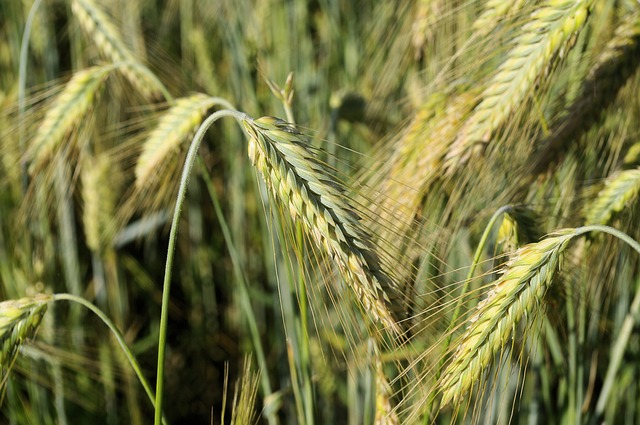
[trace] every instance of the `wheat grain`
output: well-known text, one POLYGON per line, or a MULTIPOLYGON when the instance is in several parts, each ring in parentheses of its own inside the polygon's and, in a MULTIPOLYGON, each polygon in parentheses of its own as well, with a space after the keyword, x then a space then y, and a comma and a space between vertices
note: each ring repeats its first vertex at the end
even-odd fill
POLYGON ((640 167, 635 169, 624 170, 609 177, 605 182, 605 186, 599 193, 595 201, 588 206, 587 217, 587 224, 598 224, 607 225, 615 213, 621 212, 626 206, 630 205, 637 200, 640 193, 640 167))
POLYGON ((537 243, 526 245, 518 250, 508 263, 503 274, 494 284, 486 299, 479 303, 477 312, 468 320, 469 326, 458 342, 458 347, 446 368, 439 386, 442 393, 442 406, 450 402, 458 402, 474 385, 496 355, 508 345, 514 329, 523 318, 534 315, 539 311, 545 294, 552 282, 555 274, 560 266, 563 253, 571 239, 577 234, 575 229, 564 229, 537 243))
POLYGON ((183 98, 177 99, 174 105, 162 115, 157 126, 150 134, 143 145, 142 152, 136 164, 136 186, 140 188, 146 185, 157 169, 161 168, 163 163, 172 160, 172 155, 178 151, 182 142, 197 129, 202 121, 207 110, 217 103, 217 99, 200 93, 183 98))
POLYGON ((559 58, 564 57, 587 19, 592 0, 549 0, 532 13, 528 21, 523 27, 520 35, 515 38, 513 46, 493 76, 482 94, 479 102, 446 156, 446 167, 449 173, 466 162, 471 154, 471 150, 489 142, 495 132, 511 115, 532 91, 535 83, 553 67, 559 58))
POLYGON ((122 74, 146 97, 153 97, 162 91, 152 73, 138 61, 132 51, 125 44, 116 27, 105 13, 90 0, 74 0, 71 5, 72 10, 83 30, 94 42, 102 54, 112 62, 117 63, 122 74))
POLYGON ((401 335, 402 331, 397 321, 402 304, 398 303, 395 283, 381 269, 379 257, 374 250, 369 234, 361 227, 357 213, 345 203, 345 196, 340 189, 340 185, 323 163, 318 161, 309 148, 308 140, 294 128, 283 121, 272 117, 263 117, 255 120, 247 118, 243 122, 250 137, 248 152, 251 160, 275 198, 285 205, 293 219, 301 221, 306 232, 316 244, 334 259, 341 273, 365 311, 395 335, 401 335))
POLYGON ((82 70, 75 73, 62 92, 56 96, 46 113, 30 146, 29 155, 31 162, 30 173, 50 159, 65 137, 72 129, 80 124, 94 103, 96 95, 102 84, 114 67, 114 66, 93 67, 82 70))
POLYGON ((46 295, 40 295, 32 298, 25 298, 0 302, 0 382, 4 383, 4 380, 22 342, 34 336, 45 313, 47 308, 47 304, 52 298, 46 295))

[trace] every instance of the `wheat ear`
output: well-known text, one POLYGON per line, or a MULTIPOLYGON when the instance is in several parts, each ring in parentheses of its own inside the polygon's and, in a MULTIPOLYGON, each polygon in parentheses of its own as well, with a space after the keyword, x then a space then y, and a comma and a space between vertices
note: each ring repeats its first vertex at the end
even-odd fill
POLYGON ((460 134, 446 156, 446 167, 449 172, 466 162, 471 154, 470 149, 480 143, 488 143, 494 133, 522 103, 538 81, 554 64, 557 57, 563 58, 575 39, 577 34, 585 23, 593 0, 549 0, 532 13, 519 36, 515 38, 513 45, 506 58, 499 67, 481 96, 481 100, 464 126, 460 134))
POLYGON ((620 24, 616 29, 614 35, 606 44, 596 58, 595 62, 581 88, 580 93, 575 100, 568 108, 567 112, 553 124, 553 132, 548 138, 540 140, 538 144, 542 146, 541 152, 536 160, 534 173, 543 173, 550 164, 554 164, 562 151, 564 150, 591 128, 584 123, 598 122, 603 113, 616 98, 620 90, 640 66, 640 10, 625 16, 620 24))
POLYGON ((79 124, 85 117, 87 112, 93 105, 96 94, 114 66, 108 66, 88 68, 75 73, 62 92, 56 97, 47 111, 43 121, 40 125, 30 147, 29 155, 32 160, 30 171, 32 172, 47 161, 59 146, 66 134, 79 124))
POLYGON ((92 39, 102 54, 112 62, 118 64, 123 75, 146 97, 154 97, 160 92, 165 91, 154 75, 141 63, 126 45, 119 34, 116 27, 105 13, 91 0, 73 0, 71 6, 72 10, 84 32, 92 39))
POLYGON ((107 236, 113 220, 113 216, 118 200, 118 193, 120 185, 119 174, 114 168, 116 166, 108 155, 103 154, 87 160, 83 166, 81 175, 83 206, 83 221, 86 240, 88 247, 94 252, 100 252, 111 243, 107 236))
POLYGON ((47 307, 47 303, 51 300, 50 296, 42 295, 31 298, 25 298, 0 302, 0 382, 3 383, 20 346, 24 340, 31 338, 35 335, 42 318, 46 311, 47 307))
POLYGON ((248 149, 250 159, 277 200, 285 205, 293 219, 301 222, 307 235, 333 258, 344 278, 367 313, 394 334, 401 335, 402 331, 396 319, 402 304, 398 302, 396 286, 390 277, 381 269, 379 257, 374 250, 369 234, 362 228, 356 212, 345 203, 345 196, 340 189, 340 184, 323 163, 319 161, 310 149, 308 139, 284 121, 271 117, 264 117, 254 120, 247 118, 242 121, 250 137, 248 149), (394 308, 397 315, 391 313, 394 308))
POLYGON ((497 23, 518 13, 524 4, 525 0, 506 1, 502 0, 488 0, 485 4, 482 12, 474 22, 473 25, 473 29, 477 35, 484 35, 491 31, 495 27, 497 23))
POLYGON ((137 162, 135 171, 136 179, 136 185, 139 189, 147 184, 156 170, 161 169, 162 164, 172 160, 173 154, 177 152, 182 144, 200 125, 208 109, 219 103, 219 99, 198 93, 193 95, 175 100, 174 104, 162 115, 157 126, 148 136, 143 145, 142 152, 137 162))
POLYGON ((540 228, 540 221, 538 215, 532 210, 524 206, 518 205, 510 207, 506 210, 503 216, 503 220, 498 230, 497 239, 497 244, 501 247, 503 252, 512 252, 521 246, 530 243, 538 241, 542 235, 540 228))
POLYGON ((626 206, 631 204, 638 199, 640 192, 640 167, 635 169, 624 170, 609 177, 605 182, 605 187, 601 190, 593 203, 588 207, 587 218, 587 224, 600 224, 605 225, 609 223, 613 215, 622 211, 626 206))
POLYGON ((561 263, 563 252, 573 237, 578 234, 575 229, 564 229, 537 243, 526 245, 518 250, 508 263, 503 274, 494 284, 486 299, 480 302, 476 314, 469 319, 470 325, 458 342, 458 347, 446 368, 439 386, 442 394, 442 406, 450 402, 457 402, 471 389, 497 353, 509 345, 513 330, 520 322, 525 317, 534 315, 539 309, 545 294, 552 282, 555 274, 561 263))

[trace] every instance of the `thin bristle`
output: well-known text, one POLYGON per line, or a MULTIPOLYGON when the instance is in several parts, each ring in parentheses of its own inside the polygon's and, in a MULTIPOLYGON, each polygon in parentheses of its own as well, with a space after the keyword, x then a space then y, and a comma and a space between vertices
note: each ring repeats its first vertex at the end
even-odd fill
POLYGON ((306 232, 320 248, 325 250, 335 261, 345 281, 350 287, 366 313, 371 315, 374 321, 382 323, 392 334, 401 335, 402 331, 398 322, 399 309, 403 305, 397 302, 396 285, 381 269, 380 261, 367 232, 362 228, 356 212, 347 203, 338 183, 326 166, 317 160, 309 148, 307 139, 294 128, 283 121, 272 117, 263 117, 255 120, 248 119, 243 122, 250 137, 248 152, 253 164, 263 177, 266 184, 276 198, 285 205, 294 220, 300 220, 304 225, 306 232), (395 307, 396 317, 391 311, 395 307))
POLYGON ((469 319, 469 327, 460 339, 452 359, 446 368, 439 386, 442 393, 442 405, 452 402, 456 403, 471 389, 499 352, 511 345, 512 333, 523 318, 534 316, 540 310, 544 296, 560 266, 563 252, 576 233, 574 229, 564 229, 537 243, 527 245, 519 249, 507 264, 504 274, 494 284, 486 299, 479 303, 477 313, 469 319))

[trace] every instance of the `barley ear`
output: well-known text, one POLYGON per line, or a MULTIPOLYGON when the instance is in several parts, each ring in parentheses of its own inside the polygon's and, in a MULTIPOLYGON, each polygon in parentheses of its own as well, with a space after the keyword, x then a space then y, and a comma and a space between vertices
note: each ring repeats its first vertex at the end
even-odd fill
POLYGON ((31 160, 30 172, 32 173, 50 159, 58 148, 67 134, 81 124, 87 113, 92 107, 97 94, 102 84, 114 67, 110 66, 88 68, 75 73, 62 92, 55 97, 45 115, 32 142, 28 153, 31 160))
POLYGON ((451 360, 445 369, 439 385, 442 396, 442 407, 450 402, 457 403, 475 386, 496 355, 511 345, 512 332, 522 320, 538 313, 543 303, 544 296, 561 264, 563 253, 571 240, 578 233, 573 229, 564 229, 553 234, 540 242, 527 245, 519 249, 506 265, 504 273, 495 283, 486 298, 478 304, 477 312, 468 320, 469 326, 457 343, 457 348, 451 360))
POLYGON ((540 220, 536 212, 524 206, 513 206, 506 210, 503 216, 503 220, 498 230, 497 239, 497 244, 504 253, 512 252, 521 246, 530 243, 538 241, 542 235, 540 228, 540 220))
POLYGON ((6 377, 21 344, 26 340, 35 336, 40 323, 47 309, 47 303, 51 300, 51 296, 41 295, 31 298, 25 298, 0 302, 0 384, 4 384, 6 377))
POLYGON ((125 44, 116 27, 105 13, 91 0, 73 0, 71 6, 72 10, 84 32, 93 40, 102 55, 118 66, 123 75, 146 97, 154 97, 159 93, 165 91, 153 73, 145 66, 137 60, 135 55, 125 44))
POLYGON ((599 193, 594 202, 587 206, 587 224, 595 224, 608 225, 614 214, 621 212, 626 206, 631 205, 637 200, 640 193, 640 167, 622 171, 609 177, 605 182, 605 186, 599 193))
POLYGON ((548 0, 531 14, 527 23, 523 26, 520 34, 514 41, 510 51, 491 79, 481 96, 481 100, 475 108, 446 157, 446 167, 449 173, 468 161, 473 149, 489 142, 497 129, 505 123, 533 90, 535 84, 558 62, 557 58, 564 58, 587 19, 593 0, 548 0))
POLYGON ((168 161, 172 161, 175 153, 179 150, 181 145, 200 125, 208 109, 219 103, 218 99, 199 93, 184 98, 176 99, 174 104, 162 115, 157 126, 143 143, 142 152, 137 162, 135 171, 137 188, 144 187, 152 178, 155 172, 160 169, 168 161))
POLYGON ((120 176, 115 164, 107 155, 103 154, 85 161, 81 172, 83 208, 83 220, 85 236, 88 247, 94 252, 102 252, 104 248, 110 245, 110 232, 113 220, 113 215, 117 205, 120 186, 120 176))
POLYGON ((360 222, 357 212, 346 202, 348 198, 342 190, 342 186, 324 163, 320 162, 310 148, 309 140, 296 129, 282 120, 270 116, 253 120, 248 118, 242 121, 250 138, 248 148, 249 157, 274 197, 288 211, 293 219, 302 223, 307 236, 334 260, 346 284, 350 287, 365 313, 371 316, 374 322, 380 322, 392 335, 399 336, 403 333, 398 321, 401 317, 403 304, 394 281, 382 270, 379 258, 369 235, 360 222))

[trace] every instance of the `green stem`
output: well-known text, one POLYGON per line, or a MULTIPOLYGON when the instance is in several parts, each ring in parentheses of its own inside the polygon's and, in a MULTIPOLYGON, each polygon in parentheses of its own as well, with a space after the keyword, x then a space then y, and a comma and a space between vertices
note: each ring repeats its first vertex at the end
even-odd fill
MULTIPOLYGON (((636 289, 636 293, 631 305, 630 309, 623 322, 617 339, 612 350, 612 357, 609 363, 600 395, 596 405, 596 413, 594 422, 603 415, 607 401, 613 387, 614 381, 623 358, 625 348, 628 343, 630 337, 635 323, 640 314, 640 290, 636 289)), ((640 255, 640 244, 636 241, 624 233, 611 227, 598 225, 592 225, 576 229, 576 234, 581 234, 593 231, 598 231, 607 233, 620 239, 626 243, 640 255)))
POLYGON ((170 297, 171 276, 172 270, 177 236, 177 232, 180 216, 184 202, 188 183, 192 168, 195 162, 200 145, 205 133, 214 122, 223 117, 232 117, 239 121, 247 118, 246 114, 233 110, 222 110, 216 112, 211 115, 202 123, 193 139, 188 152, 182 174, 171 226, 170 233, 163 286, 163 291, 159 335, 156 392, 156 406, 154 424, 159 425, 161 422, 164 385, 164 368, 166 348, 166 338, 168 322, 168 309, 170 297))
MULTIPOLYGON (((53 301, 68 301, 80 304, 88 309, 98 316, 112 332, 137 376, 155 409, 156 404, 155 400, 155 396, 151 387, 143 374, 139 364, 131 351, 127 345, 123 335, 122 334, 111 319, 97 307, 85 299, 75 295, 66 293, 53 294, 53 301)), ((167 423, 163 418, 163 424, 167 423)))
MULTIPOLYGON (((483 252, 489 236, 497 220, 506 212, 510 211, 513 208, 510 204, 499 208, 492 216, 484 230, 474 255, 473 261, 461 289, 449 326, 445 332, 446 338, 443 352, 446 353, 451 343, 453 335, 452 331, 459 317, 463 302, 474 274, 483 252)), ((429 404, 430 405, 432 400, 435 405, 427 407, 425 421, 430 421, 429 412, 438 410, 439 406, 439 401, 431 397, 429 404)), ((435 379, 436 381, 440 378, 445 359, 443 355, 437 367, 435 379)))
MULTIPOLYGON (((228 251, 230 255, 240 294, 240 302, 248 324, 256 357, 260 368, 264 372, 260 374, 262 390, 266 399, 273 393, 268 372, 269 369, 261 342, 259 329, 257 324, 258 322, 252 308, 246 280, 240 259, 232 237, 229 226, 225 218, 215 189, 211 183, 212 180, 201 158, 199 158, 199 165, 205 177, 206 186, 212 200, 217 218, 219 222, 228 251)), ((274 409, 266 409, 266 414, 269 424, 273 425, 277 424, 277 420, 274 409)))

